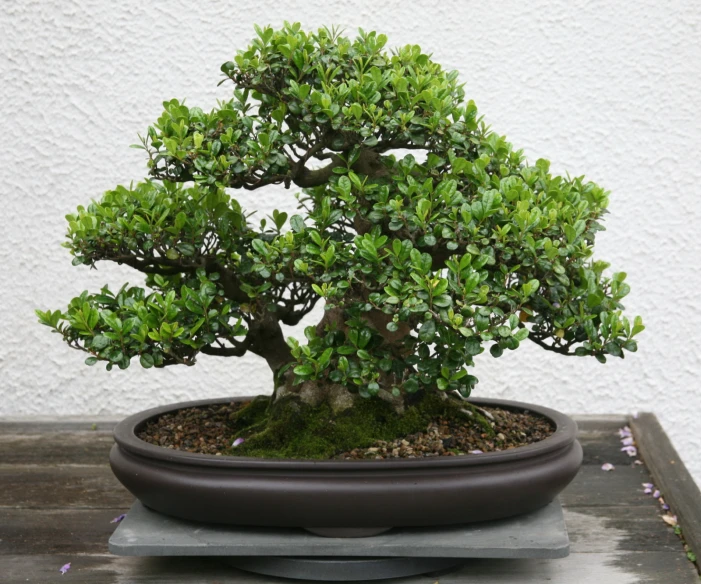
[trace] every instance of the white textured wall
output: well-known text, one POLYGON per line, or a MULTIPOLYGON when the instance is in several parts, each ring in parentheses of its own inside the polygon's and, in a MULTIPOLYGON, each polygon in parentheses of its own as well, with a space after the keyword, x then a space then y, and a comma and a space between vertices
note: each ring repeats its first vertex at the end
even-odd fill
MULTIPOLYGON (((0 222, 0 415, 124 414, 168 401, 270 391, 271 378, 264 364, 252 358, 221 360, 204 356, 197 367, 106 372, 102 367, 84 367, 84 355, 70 350, 35 321, 34 307, 61 307, 84 289, 140 281, 140 275, 110 264, 96 271, 71 266, 69 253, 60 246, 65 228, 64 215, 116 184, 145 176, 144 153, 127 147, 159 115, 163 99, 186 97, 190 105, 213 106, 230 88, 218 87, 219 67, 254 35, 252 25, 300 20, 306 28, 337 22, 353 33, 358 26, 387 33, 391 45, 418 43, 446 67, 459 69, 469 97, 475 99, 486 119, 532 159, 550 157, 554 170, 586 175, 613 191, 607 230, 598 240, 598 256, 628 272, 632 290, 627 304, 632 313, 642 313, 647 325, 638 354, 602 366, 592 359, 564 358, 528 345, 497 360, 485 355, 478 364, 479 394, 530 400, 575 413, 655 411, 697 478, 701 481, 701 402, 699 391, 701 330, 699 245, 701 165, 701 7, 694 3, 641 0, 626 2, 512 1, 504 2, 308 1, 296 3, 266 0, 225 2, 67 0, 7 2, 0 13, 0 191, 2 199, 0 222)), ((292 193, 279 187, 243 196, 243 204, 265 210, 293 206, 292 193)))

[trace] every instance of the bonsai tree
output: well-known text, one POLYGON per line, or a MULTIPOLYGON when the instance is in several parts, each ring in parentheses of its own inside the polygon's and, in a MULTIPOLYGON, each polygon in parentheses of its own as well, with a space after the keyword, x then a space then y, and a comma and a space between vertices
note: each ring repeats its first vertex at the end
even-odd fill
POLYGON ((621 300, 630 292, 623 272, 605 275, 608 263, 592 260, 593 245, 608 203, 608 192, 582 177, 552 176, 547 159, 530 164, 505 138, 487 128, 454 71, 445 71, 415 44, 387 52, 385 35, 361 31, 354 41, 327 27, 308 34, 297 24, 287 24, 280 30, 256 27, 257 39, 221 67, 225 82, 233 83, 233 97, 208 113, 173 99, 137 145, 148 154, 149 178, 129 186, 119 186, 68 217, 68 247, 77 266, 112 260, 146 274, 145 285, 81 294, 63 311, 37 311, 40 321, 60 334, 70 347, 89 353, 85 363, 126 369, 134 358, 145 368, 195 364, 198 353, 235 358, 251 352, 265 360, 274 374, 272 406, 265 409, 268 422, 281 412, 314 408, 332 416, 370 402, 389 404, 398 415, 425 396, 449 392, 467 398, 475 385, 474 358, 487 350, 496 358, 527 340, 561 355, 593 356, 601 362, 637 349, 634 337, 644 328, 638 316, 632 323, 622 315, 621 300), (277 183, 299 192, 299 215, 276 211, 257 220, 235 200, 236 189, 258 190, 277 183), (281 325, 296 325, 322 298, 326 309, 319 324, 305 328, 305 342, 285 337, 281 325))

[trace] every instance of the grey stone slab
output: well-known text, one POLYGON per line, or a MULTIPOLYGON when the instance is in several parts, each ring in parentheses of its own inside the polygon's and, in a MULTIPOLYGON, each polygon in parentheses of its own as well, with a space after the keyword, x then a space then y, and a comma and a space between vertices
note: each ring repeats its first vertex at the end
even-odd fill
POLYGON ((283 556, 404 557, 465 558, 561 558, 569 555, 569 540, 560 503, 556 500, 546 507, 533 513, 500 521, 436 528, 397 528, 383 534, 366 538, 328 538, 316 536, 301 529, 287 528, 262 528, 198 524, 166 516, 149 510, 137 501, 109 540, 109 549, 113 554, 136 556, 283 556))

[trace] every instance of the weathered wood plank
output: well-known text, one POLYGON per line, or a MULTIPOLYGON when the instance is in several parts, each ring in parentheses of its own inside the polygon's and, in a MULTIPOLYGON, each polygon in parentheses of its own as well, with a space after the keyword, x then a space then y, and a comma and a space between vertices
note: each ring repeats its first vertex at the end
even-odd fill
POLYGON ((628 417, 623 415, 614 415, 595 414, 591 415, 570 415, 577 424, 578 428, 580 434, 586 434, 591 432, 598 433, 604 433, 614 435, 617 430, 628 423, 628 417))
POLYGON ((28 509, 0 509, 0 555, 64 554, 68 555, 75 554, 108 553, 107 541, 118 525, 110 523, 115 517, 127 511, 129 507, 122 507, 111 509, 71 509, 32 510, 28 509))
POLYGON ((622 445, 617 431, 628 423, 626 418, 622 416, 586 416, 577 418, 579 430, 577 436, 584 450, 584 459, 583 464, 596 464, 601 465, 607 461, 615 465, 629 465, 635 460, 621 450, 622 445))
MULTIPOLYGON (((547 581, 556 584, 698 584, 698 576, 690 563, 679 554, 667 552, 612 552, 574 554, 560 560, 475 560, 452 572, 426 575, 392 580, 393 584, 458 584, 542 584, 547 581)), ((268 584, 279 579, 249 573, 227 566, 223 560, 214 558, 149 558, 119 557, 108 555, 32 555, 28 556, 0 556, 0 571, 8 582, 58 582, 60 566, 70 561, 73 566, 65 578, 76 584, 268 584)), ((300 584, 308 581, 296 580, 300 584)))
POLYGON ((99 432, 111 434, 118 420, 113 417, 98 416, 90 417, 65 417, 37 416, 35 417, 0 418, 0 435, 5 434, 19 435, 26 434, 41 434, 63 432, 99 432))
POLYGON ((691 549, 701 555, 701 492, 654 414, 650 413, 641 413, 637 419, 631 419, 631 426, 642 457, 650 471, 654 482, 663 494, 666 502, 677 516, 686 541, 691 549))
POLYGON ((615 471, 608 472, 602 471, 599 465, 585 465, 580 470, 577 476, 559 497, 565 507, 595 506, 599 507, 622 506, 648 506, 657 507, 657 502, 650 495, 645 495, 641 483, 650 481, 650 476, 644 466, 618 466, 615 471))
POLYGON ((5 465, 13 464, 48 465, 66 464, 93 465, 107 465, 109 452, 114 442, 111 433, 99 432, 55 432, 43 434, 0 434, 0 464, 5 465))
POLYGON ((587 506, 564 508, 565 520, 570 539, 570 548, 572 553, 600 553, 613 550, 636 551, 665 551, 681 553, 682 549, 681 542, 672 529, 663 522, 659 508, 647 506, 587 506))
POLYGON ((129 507, 134 499, 116 479, 107 465, 93 466, 74 466, 64 465, 58 466, 0 465, 0 508, 92 508, 96 509, 129 507))
POLYGON ((619 440, 610 436, 593 436, 589 435, 579 438, 579 440, 584 452, 583 464, 590 464, 600 466, 607 461, 617 466, 629 466, 633 464, 635 459, 634 457, 629 457, 625 452, 621 451, 621 444, 619 440))

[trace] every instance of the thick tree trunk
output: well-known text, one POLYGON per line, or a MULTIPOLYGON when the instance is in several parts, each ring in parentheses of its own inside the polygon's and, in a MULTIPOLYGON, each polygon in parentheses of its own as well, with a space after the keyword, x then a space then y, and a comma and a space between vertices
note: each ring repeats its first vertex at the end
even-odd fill
POLYGON ((273 373, 277 375, 278 371, 292 360, 290 349, 285 340, 282 329, 274 315, 267 313, 255 320, 251 323, 248 334, 251 335, 252 342, 249 349, 266 360, 273 373))
MULTIPOLYGON (((294 374, 289 368, 280 379, 274 395, 274 401, 295 397, 305 404, 315 407, 327 402, 335 414, 353 406, 356 399, 363 399, 345 387, 341 385, 322 380, 307 381, 296 385, 293 384, 294 374)), ((365 314, 364 318, 369 325, 380 333, 393 354, 399 356, 405 352, 403 341, 409 333, 410 327, 403 322, 398 331, 391 332, 385 328, 391 317, 377 310, 372 310, 365 314)), ((316 328, 317 336, 323 336, 330 331, 337 330, 347 333, 348 328, 345 322, 346 318, 342 309, 338 308, 332 308, 325 311, 324 315, 316 328)), ((403 395, 395 396, 382 388, 378 394, 379 398, 391 404, 398 414, 403 414, 405 405, 403 395)), ((384 375, 380 381, 382 386, 389 386, 399 381, 384 375)))
POLYGON ((283 384, 277 387, 274 396, 274 402, 291 401, 297 401, 312 407, 318 407, 325 403, 329 405, 333 413, 337 414, 353 406, 358 396, 352 393, 344 386, 323 381, 313 380, 303 382, 297 385, 292 384, 293 375, 286 376, 283 384))

